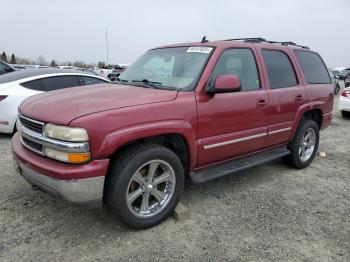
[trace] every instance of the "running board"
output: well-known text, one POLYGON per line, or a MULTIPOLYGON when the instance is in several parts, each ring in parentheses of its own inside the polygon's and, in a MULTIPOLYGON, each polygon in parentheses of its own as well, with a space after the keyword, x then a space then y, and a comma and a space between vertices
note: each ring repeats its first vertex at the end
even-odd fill
POLYGON ((271 149, 266 151, 234 160, 220 164, 200 170, 190 172, 190 176, 193 183, 197 184, 206 182, 223 176, 229 175, 242 170, 258 165, 277 159, 290 154, 290 151, 285 147, 281 147, 279 148, 271 149))

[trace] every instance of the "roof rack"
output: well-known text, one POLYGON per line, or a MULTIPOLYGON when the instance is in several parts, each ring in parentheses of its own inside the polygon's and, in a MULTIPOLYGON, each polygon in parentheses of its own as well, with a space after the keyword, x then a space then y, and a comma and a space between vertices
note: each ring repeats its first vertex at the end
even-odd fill
POLYGON ((226 39, 221 41, 241 41, 248 42, 259 43, 263 42, 276 44, 280 44, 284 46, 286 46, 290 45, 306 49, 310 49, 309 47, 301 45, 299 45, 293 42, 289 41, 279 42, 281 41, 273 41, 267 40, 261 37, 255 37, 251 38, 244 38, 226 39))

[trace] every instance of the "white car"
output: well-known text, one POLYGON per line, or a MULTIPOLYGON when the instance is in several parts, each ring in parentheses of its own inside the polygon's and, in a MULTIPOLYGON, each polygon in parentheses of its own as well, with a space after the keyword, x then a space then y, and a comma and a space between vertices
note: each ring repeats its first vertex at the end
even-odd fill
POLYGON ((77 86, 105 83, 111 83, 108 79, 80 71, 49 68, 51 69, 31 69, 13 72, 6 74, 0 76, 0 133, 13 133, 15 130, 15 126, 17 119, 17 113, 18 107, 23 100, 28 97, 37 94, 48 91, 77 86))
POLYGON ((339 98, 338 108, 341 112, 343 117, 346 118, 350 118, 350 88, 345 88, 341 93, 340 97, 339 98))

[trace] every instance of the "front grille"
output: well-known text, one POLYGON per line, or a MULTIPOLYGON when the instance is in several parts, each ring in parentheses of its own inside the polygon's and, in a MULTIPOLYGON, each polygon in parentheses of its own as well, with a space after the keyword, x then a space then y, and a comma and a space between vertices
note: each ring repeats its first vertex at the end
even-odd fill
POLYGON ((24 137, 22 137, 23 142, 26 146, 35 151, 42 152, 43 150, 43 145, 40 144, 30 140, 24 137))
POLYGON ((43 130, 43 128, 44 124, 36 121, 33 121, 20 115, 19 114, 19 118, 22 125, 28 129, 32 131, 37 133, 42 134, 43 130))

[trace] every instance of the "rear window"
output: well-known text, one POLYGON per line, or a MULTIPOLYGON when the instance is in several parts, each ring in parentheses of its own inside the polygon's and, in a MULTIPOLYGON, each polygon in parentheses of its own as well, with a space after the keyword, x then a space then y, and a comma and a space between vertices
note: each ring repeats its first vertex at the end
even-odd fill
POLYGON ((264 60, 268 74, 269 84, 270 82, 270 88, 275 89, 273 88, 278 88, 289 87, 294 86, 298 84, 295 72, 291 62, 288 56, 284 52, 275 50, 264 50, 263 53, 264 60))
POLYGON ((323 61, 320 56, 316 53, 312 52, 299 50, 295 50, 295 54, 298 60, 303 72, 306 79, 307 83, 312 84, 327 84, 331 83, 331 80, 326 67, 323 61))

